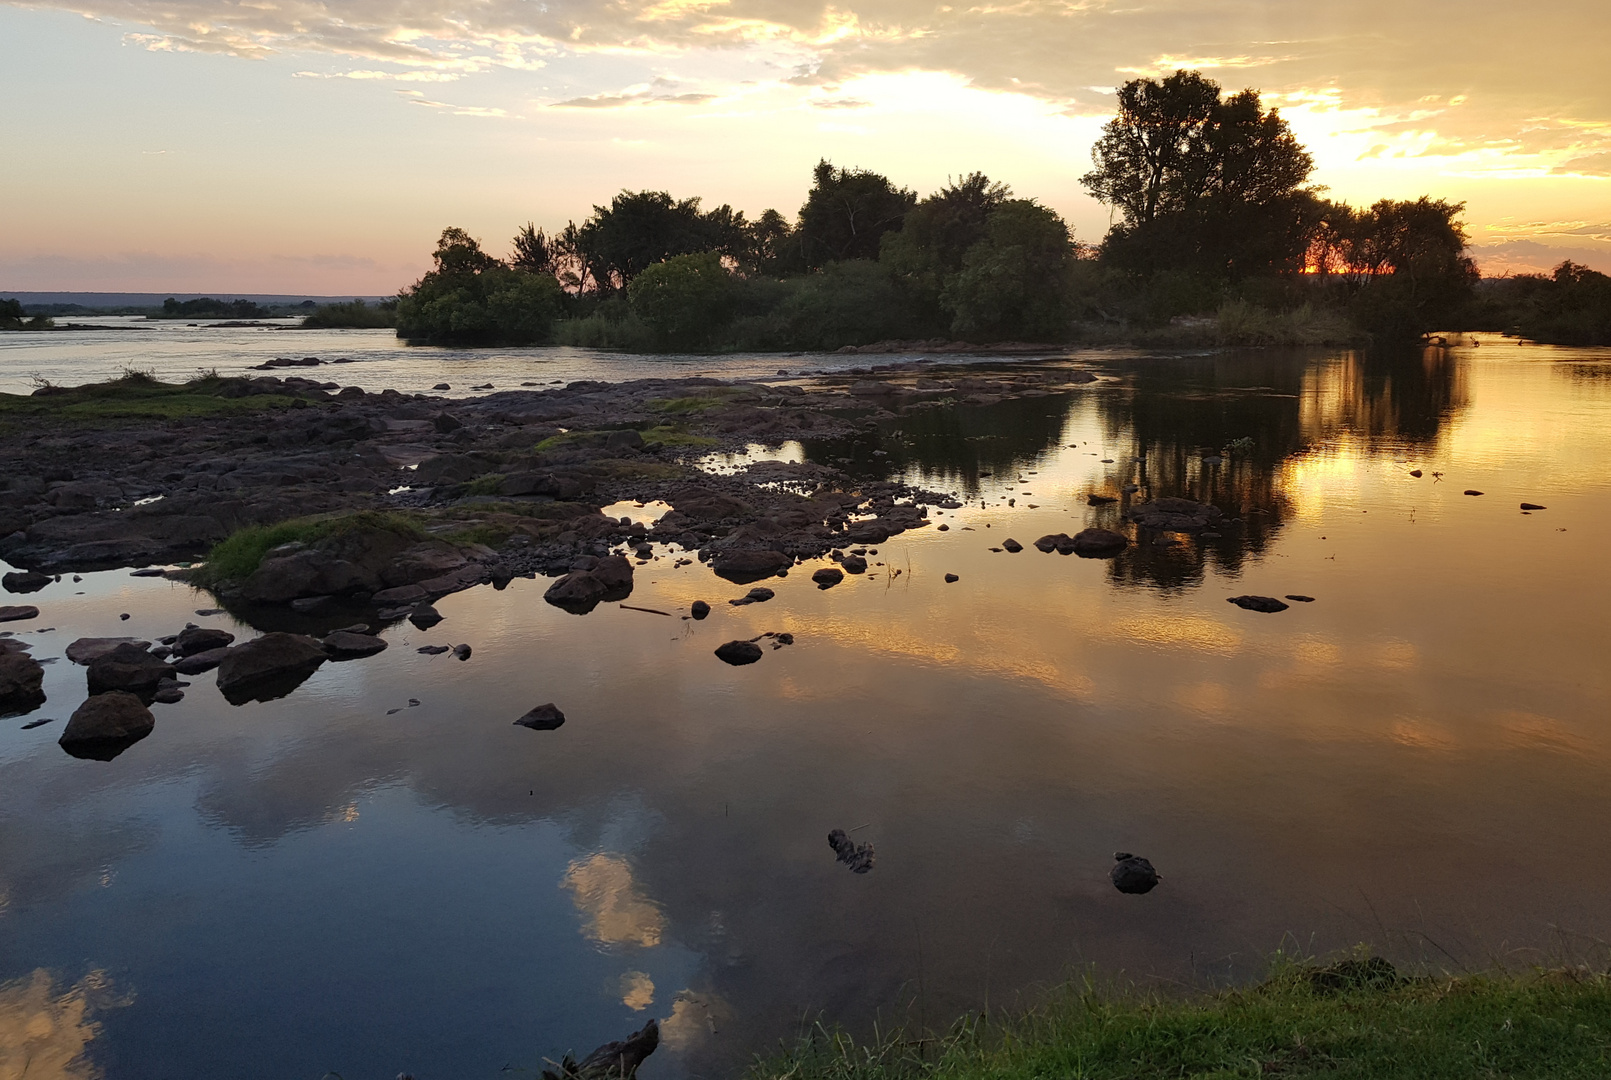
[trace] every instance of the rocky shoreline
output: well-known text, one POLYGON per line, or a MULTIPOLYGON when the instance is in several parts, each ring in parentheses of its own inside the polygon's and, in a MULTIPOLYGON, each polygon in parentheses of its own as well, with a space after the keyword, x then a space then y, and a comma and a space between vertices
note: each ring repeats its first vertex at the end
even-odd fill
POLYGON ((1066 360, 1018 363, 987 374, 917 361, 812 378, 741 381, 694 378, 572 383, 562 388, 509 390, 474 398, 365 391, 300 377, 210 378, 179 388, 133 380, 128 390, 170 390, 198 414, 175 417, 117 410, 119 383, 77 388, 43 387, 31 397, 8 398, 0 415, 0 556, 43 581, 67 572, 194 563, 237 530, 293 520, 379 513, 403 516, 415 531, 401 541, 395 529, 370 529, 360 537, 281 545, 245 580, 200 579, 231 609, 289 605, 306 614, 325 604, 345 611, 354 601, 394 614, 470 586, 522 576, 588 573, 611 554, 697 558, 723 578, 744 584, 785 572, 798 561, 875 544, 928 523, 928 508, 959 506, 951 493, 920 490, 895 481, 866 482, 820 464, 761 461, 717 474, 697 466, 704 455, 797 439, 847 437, 907 411, 1063 393, 1097 378, 1066 360), (600 512, 612 503, 654 501, 671 506, 653 525, 600 512))

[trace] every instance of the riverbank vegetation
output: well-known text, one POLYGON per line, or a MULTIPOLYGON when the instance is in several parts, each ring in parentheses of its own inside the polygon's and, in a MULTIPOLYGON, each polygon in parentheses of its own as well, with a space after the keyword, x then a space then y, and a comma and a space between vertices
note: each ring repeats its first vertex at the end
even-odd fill
POLYGON ((93 423, 121 418, 179 419, 305 406, 306 402, 286 395, 263 391, 246 378, 223 378, 213 371, 203 371, 184 383, 164 383, 145 370, 127 369, 118 379, 63 388, 42 382, 31 395, 0 394, 0 423, 46 417, 93 423))
POLYGON ((1573 970, 1405 978, 1383 960, 1360 955, 1325 966, 1277 959, 1269 978, 1254 987, 1188 996, 1105 990, 1087 982, 1063 987, 1037 1008, 1014 1015, 974 1015, 959 1022, 947 1036, 930 1039, 889 1032, 865 1042, 820 1027, 785 1055, 755 1064, 751 1080, 1133 1080, 1277 1076, 1367 1080, 1449 1080, 1479 1077, 1591 1078, 1611 1075, 1611 979, 1604 974, 1573 970))
POLYGON ((55 324, 50 318, 40 314, 27 316, 22 306, 16 299, 0 299, 0 330, 38 330, 53 329, 55 324))
POLYGON ((305 317, 301 325, 305 329, 370 328, 395 328, 397 324, 397 299, 382 300, 372 307, 360 298, 351 301, 318 305, 314 311, 305 317))
POLYGON ((1462 204, 1424 197, 1354 206, 1328 199, 1310 181, 1314 162, 1280 115, 1251 90, 1228 95, 1197 72, 1179 71, 1163 79, 1135 79, 1119 89, 1119 112, 1105 127, 1082 185, 1119 217, 1099 244, 1080 241, 1054 211, 977 171, 923 197, 870 170, 817 164, 804 202, 793 219, 772 208, 752 220, 740 211, 662 192, 625 191, 552 235, 528 222, 501 259, 460 228, 444 230, 430 272, 398 298, 398 335, 413 341, 476 345, 550 342, 637 351, 830 350, 885 341, 1228 344, 1345 344, 1413 339, 1432 330, 1493 329, 1575 344, 1608 339, 1606 276, 1568 264, 1554 274, 1483 282, 1467 253, 1462 204))

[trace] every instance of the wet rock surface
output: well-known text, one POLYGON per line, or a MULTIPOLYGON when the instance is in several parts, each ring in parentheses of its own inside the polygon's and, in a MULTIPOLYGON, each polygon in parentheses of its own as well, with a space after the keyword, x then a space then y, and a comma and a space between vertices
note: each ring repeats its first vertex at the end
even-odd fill
POLYGON ((68 645, 65 651, 67 659, 76 664, 87 665, 125 644, 136 645, 141 650, 147 650, 152 646, 150 641, 129 637, 86 637, 77 639, 68 645))
POLYGON ((1110 558, 1123 552, 1129 545, 1130 541, 1126 536, 1106 529, 1093 527, 1083 530, 1072 537, 1069 542, 1069 546, 1075 555, 1084 558, 1110 558))
POLYGON ((5 573, 0 579, 0 583, 7 593, 29 593, 41 590, 54 580, 50 575, 25 570, 5 573))
POLYGON ((39 609, 33 606, 25 605, 0 605, 0 623, 36 619, 39 615, 39 609))
POLYGON ((1123 893, 1136 895, 1148 893, 1162 880, 1152 865, 1146 858, 1125 852, 1117 852, 1115 856, 1116 863, 1110 870, 1110 879, 1117 890, 1123 893))
POLYGON ((87 664, 87 680, 91 695, 117 690, 140 694, 152 694, 163 680, 172 678, 174 672, 170 665, 153 655, 138 643, 122 643, 103 653, 87 664))
POLYGON ((217 687, 231 704, 241 705, 251 701, 266 701, 287 695, 314 673, 329 658, 320 642, 309 636, 282 632, 271 632, 229 649, 218 664, 217 687))
POLYGON ((155 725, 153 715, 138 696, 121 690, 92 695, 75 710, 58 741, 64 750, 73 756, 88 759, 108 761, 151 733, 155 725))
POLYGON ((741 666, 754 663, 762 658, 763 650, 756 642, 745 640, 735 640, 724 643, 714 651, 715 655, 725 663, 735 666, 741 666))
POLYGON ((1228 598, 1228 602, 1246 610, 1267 613, 1275 613, 1287 610, 1290 606, 1281 600, 1272 597, 1253 595, 1244 595, 1228 598))
POLYGON ((27 644, 14 639, 0 638, 0 716, 21 715, 39 707, 47 699, 42 689, 44 669, 29 653, 27 644))
POLYGON ((383 638, 369 634, 343 630, 326 635, 321 642, 325 651, 332 660, 344 660, 355 659, 374 655, 386 649, 389 643, 383 638))
POLYGON ((553 730, 563 725, 566 719, 562 711, 553 703, 547 703, 532 709, 513 722, 515 725, 537 730, 553 730))

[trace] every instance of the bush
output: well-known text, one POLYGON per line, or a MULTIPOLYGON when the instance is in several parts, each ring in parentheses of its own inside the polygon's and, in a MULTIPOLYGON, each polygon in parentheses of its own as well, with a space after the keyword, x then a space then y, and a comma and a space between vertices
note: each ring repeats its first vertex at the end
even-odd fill
POLYGON ((631 283, 628 292, 631 309, 661 347, 692 349, 710 348, 732 317, 737 303, 737 287, 716 252, 676 256, 647 267, 631 283))
POLYGON ((1067 282, 1075 251, 1066 225, 1056 213, 1030 200, 1007 200, 989 214, 985 238, 967 250, 961 271, 946 286, 941 300, 952 315, 952 331, 977 338, 1010 337, 1062 340, 1068 332, 1067 282))
POLYGON ((531 344, 547 340, 562 306, 563 290, 554 277, 514 269, 481 251, 478 242, 459 229, 445 229, 434 256, 436 267, 400 296, 397 305, 397 333, 400 338, 428 343, 471 345, 531 344))

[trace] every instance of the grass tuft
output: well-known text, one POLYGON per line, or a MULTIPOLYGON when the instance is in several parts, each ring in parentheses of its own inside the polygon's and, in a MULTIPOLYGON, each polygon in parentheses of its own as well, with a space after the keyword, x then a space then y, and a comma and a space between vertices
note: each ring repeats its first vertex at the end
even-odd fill
POLYGON ((192 572, 192 582, 205 588, 244 579, 257 570, 267 552, 280 545, 296 542, 311 544, 325 538, 363 529, 386 529, 414 539, 425 539, 425 533, 414 519, 402 514, 376 511, 362 511, 352 514, 295 519, 270 525, 244 527, 214 546, 203 563, 192 572))

